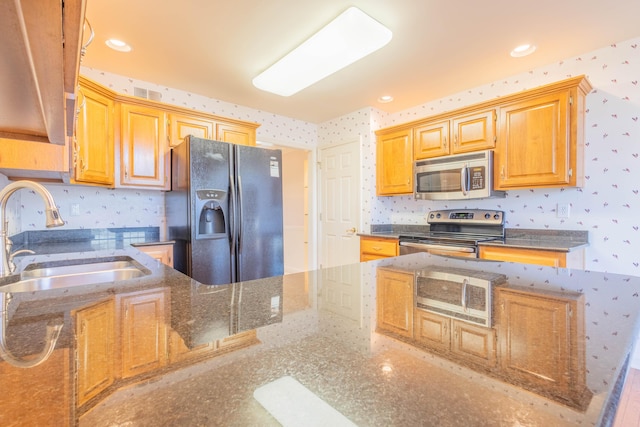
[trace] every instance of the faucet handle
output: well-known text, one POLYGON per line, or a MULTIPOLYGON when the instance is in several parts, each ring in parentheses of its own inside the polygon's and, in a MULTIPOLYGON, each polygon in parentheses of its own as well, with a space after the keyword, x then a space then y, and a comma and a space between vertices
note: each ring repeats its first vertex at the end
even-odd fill
POLYGON ((13 260, 15 256, 21 253, 27 253, 34 254, 36 253, 32 250, 26 249, 21 249, 23 250, 19 250, 12 253, 9 251, 9 256, 8 260, 9 268, 10 273, 14 273, 16 266, 13 260))

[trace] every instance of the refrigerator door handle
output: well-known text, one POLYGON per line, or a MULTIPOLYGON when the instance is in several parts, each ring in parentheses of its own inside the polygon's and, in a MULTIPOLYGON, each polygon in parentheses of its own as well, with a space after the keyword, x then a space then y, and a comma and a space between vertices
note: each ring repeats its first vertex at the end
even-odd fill
POLYGON ((231 275, 231 283, 237 282, 235 263, 233 260, 236 259, 236 254, 238 253, 236 249, 237 237, 237 221, 236 217, 237 213, 237 198, 235 182, 233 174, 230 174, 230 193, 231 197, 230 210, 231 210, 229 231, 230 245, 230 250, 232 262, 231 275))
POLYGON ((238 234, 237 232, 238 240, 238 253, 242 252, 243 229, 242 231, 243 219, 243 210, 242 208, 243 204, 243 200, 242 181, 241 176, 238 176, 238 187, 237 185, 238 193, 238 218, 237 216, 238 222, 238 234))

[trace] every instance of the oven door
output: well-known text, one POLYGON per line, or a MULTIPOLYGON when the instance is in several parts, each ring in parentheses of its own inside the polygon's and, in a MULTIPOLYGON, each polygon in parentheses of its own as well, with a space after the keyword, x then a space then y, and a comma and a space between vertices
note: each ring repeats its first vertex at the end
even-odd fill
POLYGON ((417 308, 470 322, 476 324, 484 326, 490 326, 491 312, 491 281, 479 278, 435 271, 428 271, 416 273, 416 304, 417 308))
POLYGON ((478 258, 477 246, 448 244, 428 243, 404 241, 399 241, 399 254, 404 255, 422 252, 439 255, 452 257, 473 258, 478 258))

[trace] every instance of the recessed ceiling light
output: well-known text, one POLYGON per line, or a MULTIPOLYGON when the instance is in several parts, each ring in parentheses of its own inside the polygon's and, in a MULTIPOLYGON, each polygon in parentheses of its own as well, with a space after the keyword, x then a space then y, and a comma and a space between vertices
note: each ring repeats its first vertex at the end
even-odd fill
POLYGON ((126 42, 116 39, 109 39, 106 41, 106 45, 112 49, 113 49, 120 52, 129 52, 132 50, 131 46, 126 43, 126 42))
POLYGON ((394 100, 393 96, 389 95, 383 95, 378 98, 378 102, 381 103, 388 103, 393 101, 394 100))
POLYGON ((536 46, 534 45, 528 44, 524 44, 519 46, 518 46, 511 51, 510 54, 513 57, 523 57, 531 54, 536 50, 536 46))
POLYGON ((257 88, 283 96, 290 96, 343 68, 386 45, 392 39, 392 32, 381 24, 355 7, 350 7, 327 25, 273 65, 253 79, 253 83, 257 88))

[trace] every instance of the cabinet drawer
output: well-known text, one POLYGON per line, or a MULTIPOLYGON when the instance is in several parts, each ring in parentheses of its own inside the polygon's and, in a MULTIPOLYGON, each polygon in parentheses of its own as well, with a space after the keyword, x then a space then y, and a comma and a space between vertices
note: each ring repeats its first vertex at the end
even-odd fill
POLYGON ((387 239, 365 238, 361 238, 361 254, 371 254, 383 256, 392 257, 397 256, 398 250, 398 241, 395 239, 387 239))

